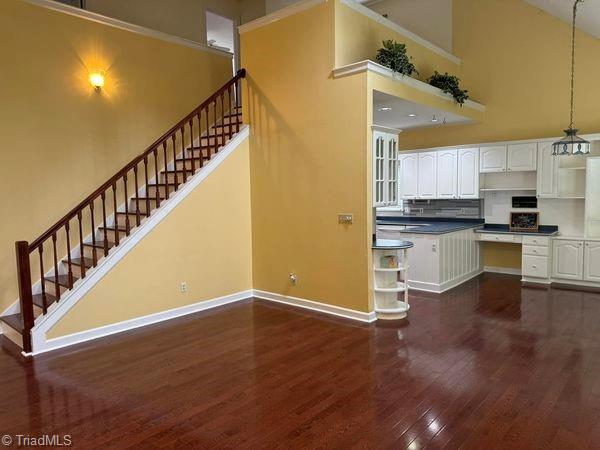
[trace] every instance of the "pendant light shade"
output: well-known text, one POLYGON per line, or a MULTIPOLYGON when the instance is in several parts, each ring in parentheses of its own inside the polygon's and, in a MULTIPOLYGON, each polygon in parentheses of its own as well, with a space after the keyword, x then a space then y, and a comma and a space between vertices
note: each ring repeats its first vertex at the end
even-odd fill
POLYGON ((575 0, 573 7, 571 61, 571 83, 570 124, 568 129, 564 130, 566 135, 559 141, 553 143, 553 149, 552 153, 554 156, 581 155, 590 153, 591 143, 576 135, 579 130, 574 128, 574 123, 573 119, 574 113, 574 108, 575 54, 575 40, 577 5, 584 0, 575 0))
POLYGON ((564 131, 566 135, 563 139, 554 143, 552 147, 552 154, 555 156, 578 155, 586 154, 590 153, 590 142, 576 135, 579 130, 570 128, 564 131))

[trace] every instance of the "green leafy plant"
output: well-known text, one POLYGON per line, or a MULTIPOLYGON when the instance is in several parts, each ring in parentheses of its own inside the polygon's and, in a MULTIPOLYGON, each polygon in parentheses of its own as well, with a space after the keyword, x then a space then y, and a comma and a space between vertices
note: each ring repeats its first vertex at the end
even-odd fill
POLYGON ((440 89, 444 92, 453 96, 453 97, 458 104, 462 106, 467 99, 469 98, 468 91, 461 89, 459 85, 460 79, 454 75, 450 75, 447 73, 441 74, 436 71, 427 81, 427 83, 440 89))
POLYGON ((395 72, 410 76, 413 74, 419 75, 412 61, 412 57, 408 56, 406 52, 406 48, 405 44, 397 42, 393 40, 386 40, 382 42, 383 47, 378 50, 376 57, 376 62, 391 69, 395 72))

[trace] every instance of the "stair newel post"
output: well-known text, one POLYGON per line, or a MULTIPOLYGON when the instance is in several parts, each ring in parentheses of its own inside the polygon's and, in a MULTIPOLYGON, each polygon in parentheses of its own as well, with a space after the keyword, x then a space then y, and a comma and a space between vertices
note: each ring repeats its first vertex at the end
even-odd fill
POLYGON ((172 136, 172 141, 173 161, 174 161, 173 165, 173 169, 175 186, 175 190, 178 190, 179 185, 179 181, 177 169, 176 158, 176 132, 174 132, 172 136))
MULTIPOLYGON (((133 169, 134 169, 134 193, 136 200, 136 226, 140 225, 139 199, 138 192, 138 163, 136 162, 133 169)), ((148 208, 145 212, 149 212, 148 208)), ((119 228, 115 225, 115 229, 119 228)))
MULTIPOLYGON (((117 189, 116 182, 112 182, 113 202, 115 204, 113 204, 115 219, 116 220, 118 210, 117 195, 117 189)), ((119 246, 119 235, 120 234, 116 233, 115 238, 115 246, 119 246)))
POLYGON ((57 259, 57 250, 56 246, 57 238, 56 233, 52 233, 53 252, 54 272, 54 276, 55 294, 57 301, 60 299, 61 292, 59 282, 58 260, 57 259))
POLYGON ((143 162, 144 166, 144 174, 145 186, 146 208, 146 216, 149 216, 150 212, 150 204, 148 188, 148 170, 147 163, 148 161, 147 156, 144 156, 143 162))
POLYGON ((193 148, 194 141, 193 124, 193 118, 191 118, 189 122, 190 136, 190 150, 189 150, 191 154, 190 159, 191 157, 191 162, 192 174, 195 174, 196 169, 195 164, 195 160, 192 148, 193 148))
MULTIPOLYGON (((127 172, 123 176, 124 193, 125 211, 126 236, 129 236, 130 230, 129 211, 129 207, 128 205, 129 201, 128 197, 127 180, 127 172)), ((135 201, 136 203, 136 209, 139 209, 139 202, 137 197, 135 201)), ((118 231, 115 228, 115 236, 119 235, 118 231)))
MULTIPOLYGON (((43 256, 43 243, 41 243, 38 248, 39 259, 40 271, 40 279, 44 281, 44 277, 45 273, 44 271, 43 256)), ((45 283, 41 281, 42 300, 42 304, 43 314, 47 314, 47 303, 45 283)))
POLYGON ((72 263, 71 256, 70 233, 70 224, 68 220, 65 224, 66 243, 67 251, 67 262, 68 282, 68 286, 70 290, 73 286, 73 282, 72 263))
MULTIPOLYGON (((94 206, 93 199, 89 204, 90 212, 92 236, 92 263, 93 267, 96 267, 97 263, 97 258, 96 235, 95 223, 94 210, 94 206)), ((103 231, 106 232, 106 230, 103 231)))
MULTIPOLYGON (((79 232, 80 250, 80 258, 83 260, 85 257, 85 253, 83 244, 84 244, 83 238, 82 219, 82 214, 80 209, 77 213, 78 225, 79 232)), ((81 269, 81 279, 85 278, 86 272, 85 274, 86 270, 85 264, 82 264, 81 269)))
POLYGON ((183 173, 182 177, 183 179, 183 183, 187 182, 187 158, 185 148, 184 128, 183 124, 180 129, 181 139, 181 151, 183 162, 183 173))
POLYGON ((23 322, 22 327, 22 332, 23 350, 27 353, 31 353, 32 349, 31 340, 31 330, 34 325, 33 298, 32 294, 29 249, 29 245, 27 241, 17 241, 15 244, 16 252, 17 272, 18 280, 19 298, 22 317, 23 322))
MULTIPOLYGON (((105 202, 106 198, 105 190, 101 194, 102 210, 104 229, 103 238, 104 256, 108 256, 108 243, 106 226, 107 226, 106 206, 105 202)), ((114 218, 115 226, 119 226, 118 225, 117 215, 115 213, 114 218)), ((84 266, 83 259, 82 260, 82 266, 84 266)))

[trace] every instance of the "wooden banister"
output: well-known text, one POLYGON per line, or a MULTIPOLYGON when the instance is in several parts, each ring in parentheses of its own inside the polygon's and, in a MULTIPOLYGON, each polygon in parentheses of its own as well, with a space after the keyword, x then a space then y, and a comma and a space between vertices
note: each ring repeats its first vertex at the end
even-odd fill
POLYGON ((142 217, 150 214, 152 201, 160 208, 161 201, 169 197, 169 189, 174 186, 174 190, 204 164, 205 155, 202 150, 206 147, 210 159, 211 149, 216 150, 237 132, 240 124, 238 111, 240 95, 239 81, 247 75, 245 69, 241 69, 228 81, 193 110, 112 176, 31 243, 24 241, 16 241, 17 271, 22 321, 23 347, 25 352, 31 352, 30 332, 35 321, 31 280, 30 253, 38 252, 41 283, 41 298, 43 314, 47 312, 47 298, 52 296, 52 301, 59 301, 64 288, 71 289, 75 280, 73 272, 74 263, 78 269, 80 278, 84 278, 88 269, 96 266, 100 249, 100 258, 107 256, 109 250, 108 231, 114 233, 113 245, 118 246, 120 239, 119 233, 123 231, 127 237, 131 228, 140 225, 142 217), (60 273, 57 247, 65 245, 67 253, 67 274, 60 273), (51 261, 54 265, 51 276, 44 273, 44 246, 47 242, 52 253, 46 262, 51 261), (150 199, 148 174, 149 170, 155 174, 155 195, 150 199), (107 228, 107 207, 113 208, 114 227, 107 228), (91 242, 84 242, 84 226, 91 230, 91 242), (139 198, 140 178, 145 184, 145 198, 139 198), (95 220, 102 223, 100 238, 96 238, 95 220), (128 190, 133 196, 135 210, 130 213, 128 190), (194 138, 199 140, 199 158, 194 153, 194 138), (73 261, 70 254, 73 249, 78 250, 80 257, 73 261), (124 202, 125 213, 117 211, 121 198, 124 202), (164 183, 159 183, 159 172, 165 176, 164 183), (86 246, 90 249, 91 259, 85 256, 86 246), (229 133, 225 132, 225 121, 228 117, 229 133), (124 227, 118 219, 118 213, 123 215, 124 227), (194 122, 197 122, 197 137, 194 132, 194 122), (216 127, 221 119, 221 131, 216 127), (161 196, 160 188, 165 190, 165 195, 161 196), (211 119, 215 132, 211 133, 211 119), (174 183, 168 176, 174 175, 174 183), (144 206, 145 211, 140 211, 140 206, 144 206), (50 283, 50 289, 46 287, 46 282, 50 283), (202 129, 205 124, 204 136, 202 129))

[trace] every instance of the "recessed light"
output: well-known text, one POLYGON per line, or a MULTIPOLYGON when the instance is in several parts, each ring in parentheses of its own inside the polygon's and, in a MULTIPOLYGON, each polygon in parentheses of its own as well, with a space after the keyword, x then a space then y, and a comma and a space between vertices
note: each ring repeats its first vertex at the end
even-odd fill
POLYGON ((408 117, 414 118, 417 117, 417 114, 413 113, 409 114, 408 113, 408 117))
POLYGON ((377 109, 379 110, 377 111, 385 112, 390 111, 393 109, 390 107, 381 107, 377 109))

